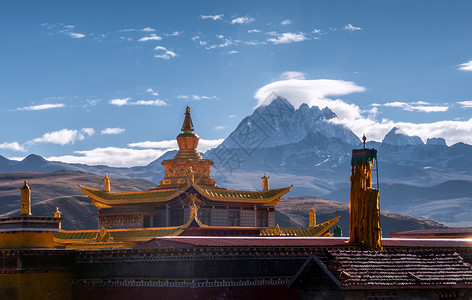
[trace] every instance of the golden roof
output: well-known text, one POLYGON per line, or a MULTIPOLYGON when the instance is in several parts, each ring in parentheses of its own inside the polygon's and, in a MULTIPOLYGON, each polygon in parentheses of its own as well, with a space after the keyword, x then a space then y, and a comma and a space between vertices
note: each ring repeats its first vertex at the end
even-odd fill
POLYGON ((268 228, 260 231, 260 236, 282 236, 305 237, 318 237, 326 235, 329 231, 339 220, 341 216, 338 217, 317 225, 313 227, 307 228, 279 228, 277 224, 275 228, 268 228))
POLYGON ((284 188, 261 191, 246 191, 236 190, 214 189, 201 187, 194 183, 189 184, 177 189, 156 190, 125 192, 121 192, 113 193, 85 187, 79 185, 83 193, 91 198, 93 204, 100 208, 108 208, 117 205, 156 204, 165 204, 180 195, 187 192, 192 187, 202 196, 207 199, 199 199, 205 202, 214 202, 211 204, 246 204, 268 206, 273 206, 278 202, 280 197, 289 192, 292 186, 284 188))

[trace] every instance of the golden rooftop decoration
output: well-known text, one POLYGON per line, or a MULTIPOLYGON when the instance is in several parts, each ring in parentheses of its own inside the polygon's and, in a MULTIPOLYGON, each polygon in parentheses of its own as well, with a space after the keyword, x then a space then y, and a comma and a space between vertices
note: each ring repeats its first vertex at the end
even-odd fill
POLYGON ((111 190, 111 183, 110 179, 106 173, 105 176, 102 180, 103 180, 103 191, 106 192, 110 192, 111 190))
POLYGON ((161 163, 166 169, 166 175, 157 188, 172 188, 185 186, 189 181, 205 187, 217 188, 216 181, 210 177, 210 168, 215 163, 211 160, 203 159, 197 150, 199 139, 198 135, 193 133, 194 129, 193 123, 191 117, 190 109, 187 105, 184 120, 181 130, 182 132, 176 137, 179 148, 178 152, 173 159, 165 160, 161 163))
POLYGON ((269 176, 266 175, 266 172, 264 172, 264 176, 260 178, 262 179, 262 190, 264 191, 269 189, 269 176))
POLYGON ((56 211, 54 213, 54 218, 61 218, 61 216, 62 212, 60 211, 59 211, 58 207, 56 207, 56 211))
POLYGON ((26 180, 24 181, 24 185, 21 189, 20 187, 21 193, 21 207, 20 212, 21 210, 21 215, 31 215, 31 189, 28 185, 26 180))

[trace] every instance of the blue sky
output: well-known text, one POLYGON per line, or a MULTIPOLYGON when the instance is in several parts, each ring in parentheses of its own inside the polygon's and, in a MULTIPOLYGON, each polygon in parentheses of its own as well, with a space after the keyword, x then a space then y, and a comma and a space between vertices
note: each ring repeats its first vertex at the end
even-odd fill
POLYGON ((179 132, 186 104, 191 106, 195 126, 202 140, 202 150, 215 145, 229 134, 245 116, 273 92, 286 97, 296 106, 304 102, 311 105, 328 106, 339 116, 338 121, 360 135, 365 132, 370 139, 379 140, 395 125, 405 134, 418 135, 425 141, 429 137, 444 137, 449 145, 460 141, 472 144, 472 51, 470 1, 304 1, 228 1, 49 1, 2 1, 0 5, 0 155, 11 158, 21 158, 33 152, 49 159, 117 166, 145 165, 175 145, 173 140, 179 132))

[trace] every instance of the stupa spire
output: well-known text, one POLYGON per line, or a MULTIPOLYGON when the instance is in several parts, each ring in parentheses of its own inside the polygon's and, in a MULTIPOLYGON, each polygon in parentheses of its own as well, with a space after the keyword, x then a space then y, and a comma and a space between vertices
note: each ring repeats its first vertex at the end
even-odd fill
POLYGON ((187 105, 186 109, 185 116, 181 131, 185 133, 189 133, 194 131, 193 123, 191 117, 190 109, 188 105, 187 105))

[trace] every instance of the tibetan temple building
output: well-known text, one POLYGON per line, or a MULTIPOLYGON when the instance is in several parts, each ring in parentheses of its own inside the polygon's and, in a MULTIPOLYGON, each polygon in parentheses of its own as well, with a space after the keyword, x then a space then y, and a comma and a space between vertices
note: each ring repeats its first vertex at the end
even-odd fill
POLYGON ((55 242, 70 247, 99 246, 100 242, 117 247, 129 246, 129 243, 146 241, 158 236, 176 236, 181 235, 204 236, 317 236, 330 235, 329 231, 338 221, 339 217, 317 225, 315 212, 310 210, 310 226, 306 228, 280 228, 275 221, 275 206, 280 201, 280 197, 289 192, 293 186, 269 190, 269 178, 265 173, 262 179, 262 191, 229 190, 218 186, 209 173, 214 161, 203 159, 196 149, 200 138, 195 134, 189 106, 187 106, 181 132, 177 137, 179 150, 173 159, 165 160, 161 163, 166 169, 165 176, 156 188, 145 191, 129 192, 111 192, 111 179, 106 175, 103 179, 103 190, 99 190, 80 186, 83 193, 87 195, 98 209, 98 222, 102 238, 97 238, 97 231, 58 231, 55 235, 55 242))
POLYGON ((179 150, 174 158, 161 162, 166 169, 165 177, 154 190, 120 193, 112 192, 110 178, 105 175, 103 190, 80 187, 98 209, 99 230, 61 230, 62 214, 57 207, 52 217, 33 217, 31 210, 31 189, 26 182, 21 188, 21 216, 0 219, 0 299, 245 299, 380 299, 435 300, 472 299, 472 237, 466 229, 459 235, 446 235, 442 232, 428 233, 405 233, 399 238, 382 238, 379 220, 379 190, 372 187, 371 172, 378 155, 375 149, 363 149, 353 150, 351 164, 350 237, 334 237, 328 232, 340 217, 317 225, 314 210, 309 211, 309 228, 280 228, 275 222, 275 206, 291 187, 269 189, 268 177, 264 174, 261 191, 229 190, 219 187, 210 175, 211 160, 202 159, 196 149, 199 139, 194 130, 188 106, 181 132, 177 138, 179 150))

